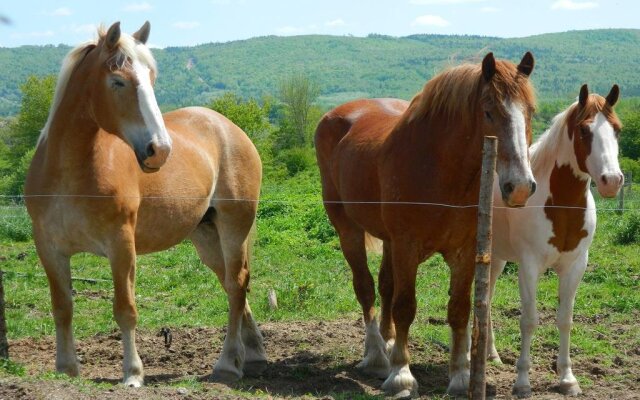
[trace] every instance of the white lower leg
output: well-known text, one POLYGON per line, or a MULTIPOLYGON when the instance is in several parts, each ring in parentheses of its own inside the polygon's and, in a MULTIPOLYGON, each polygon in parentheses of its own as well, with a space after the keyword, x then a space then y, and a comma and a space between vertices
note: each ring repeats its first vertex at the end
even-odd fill
POLYGON ((377 319, 373 317, 366 326, 364 359, 356 366, 365 372, 385 379, 389 374, 390 369, 387 354, 387 345, 380 334, 377 319))
POLYGON ((135 329, 123 329, 122 332, 123 356, 123 369, 124 379, 123 383, 127 386, 132 387, 139 387, 143 385, 144 379, 144 375, 142 363, 137 351, 135 340, 135 329))

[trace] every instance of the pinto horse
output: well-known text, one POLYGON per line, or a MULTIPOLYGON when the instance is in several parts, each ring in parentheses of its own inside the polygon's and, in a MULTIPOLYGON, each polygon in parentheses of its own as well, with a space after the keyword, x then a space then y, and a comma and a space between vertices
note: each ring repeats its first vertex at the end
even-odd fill
POLYGON ((518 65, 502 60, 496 61, 490 52, 479 65, 463 65, 446 70, 429 81, 411 103, 390 99, 357 100, 340 106, 327 113, 317 127, 315 141, 326 211, 339 236, 343 253, 352 270, 355 293, 363 311, 366 330, 364 359, 359 365, 363 370, 387 378, 382 387, 391 395, 416 396, 418 385, 409 368, 408 331, 416 313, 415 283, 418 264, 437 252, 442 253, 451 270, 450 295, 448 318, 452 333, 449 394, 466 394, 469 382, 468 329, 471 285, 474 273, 477 209, 464 207, 478 203, 483 138, 489 134, 499 137, 497 169, 504 203, 514 207, 523 206, 536 187, 529 164, 527 147, 531 136, 531 118, 535 102, 533 88, 528 78, 534 67, 533 55, 527 52, 518 65), (383 240, 383 254, 379 277, 382 314, 379 328, 374 307, 375 292, 373 279, 367 265, 365 234, 383 240), (462 208, 440 207, 435 202, 462 208), (390 360, 385 352, 392 345, 390 360))
MULTIPOLYGON (((590 95, 586 84, 580 90, 579 100, 555 118, 551 127, 531 148, 531 163, 538 190, 528 202, 529 207, 519 210, 495 209, 493 219, 493 253, 491 277, 491 297, 494 291, 496 282, 508 259, 519 263, 519 283, 522 313, 520 321, 521 337, 521 353, 517 365, 518 376, 512 392, 519 397, 531 395, 529 376, 531 339, 538 322, 536 307, 536 292, 539 275, 552 266, 559 276, 559 305, 557 313, 557 325, 560 337, 559 355, 557 365, 560 378, 560 391, 566 395, 576 395, 582 392, 572 372, 569 354, 573 309, 577 288, 587 267, 588 251, 592 241, 596 225, 595 202, 590 190, 591 178, 596 183, 599 193, 604 197, 615 197, 624 179, 618 163, 618 136, 621 124, 613 108, 619 97, 619 88, 615 84, 606 98, 594 94, 590 95)), ((492 329, 488 346, 490 359, 499 361, 492 329)), ((500 197, 499 188, 494 187, 494 197, 500 197)))
POLYGON ((41 134, 25 185, 25 201, 32 220, 36 249, 48 277, 56 332, 56 369, 71 376, 80 374, 72 329, 72 302, 70 256, 80 252, 89 252, 108 258, 112 270, 114 289, 113 313, 122 333, 124 384, 137 387, 143 384, 143 367, 135 345, 136 310, 134 289, 135 283, 136 255, 164 250, 188 237, 192 240, 203 262, 214 271, 225 289, 229 303, 229 325, 221 356, 214 367, 213 377, 223 380, 239 379, 247 369, 262 368, 266 363, 262 337, 252 317, 246 298, 249 277, 248 238, 255 220, 257 202, 244 199, 258 199, 261 179, 261 161, 255 148, 244 132, 220 114, 204 108, 185 108, 161 115, 152 87, 157 73, 154 58, 146 45, 150 29, 148 22, 132 36, 122 33, 117 22, 106 33, 101 29, 97 40, 72 50, 63 63, 48 120, 41 134))

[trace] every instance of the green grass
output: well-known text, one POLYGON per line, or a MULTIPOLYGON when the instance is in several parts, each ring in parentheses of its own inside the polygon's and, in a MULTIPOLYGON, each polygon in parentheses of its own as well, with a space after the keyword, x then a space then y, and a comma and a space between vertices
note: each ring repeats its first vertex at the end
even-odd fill
MULTIPOLYGON (((252 278, 249 299, 258 321, 330 320, 359 317, 360 309, 353 292, 350 271, 339 249, 339 245, 321 205, 317 172, 313 169, 286 180, 265 178, 252 263, 252 278), (271 288, 277 292, 279 307, 276 311, 270 310, 266 295, 271 288)), ((640 244, 619 245, 615 243, 616 228, 630 215, 638 212, 639 195, 635 191, 628 196, 627 206, 635 209, 621 216, 607 210, 598 213, 599 225, 590 255, 589 268, 579 288, 575 308, 575 324, 572 336, 572 355, 587 358, 597 357, 603 365, 611 365, 615 356, 640 345, 640 328, 637 323, 640 306, 640 244), (613 329, 624 325, 627 330, 620 335, 629 340, 612 342, 613 329), (597 317, 597 324, 587 322, 597 317)), ((140 328, 156 329, 162 326, 223 326, 227 320, 226 297, 214 274, 201 263, 190 243, 186 242, 166 251, 139 257, 136 290, 140 328)), ((11 339, 54 335, 47 282, 30 240, 16 239, 13 234, 29 224, 23 207, 0 209, 0 266, 6 272, 4 280, 9 334, 11 339)), ((82 253, 72 259, 73 277, 97 279, 95 283, 74 281, 75 296, 74 331, 79 338, 118 329, 111 315, 112 282, 107 260, 82 253)), ((445 323, 449 272, 441 257, 435 255, 419 269, 417 284, 418 312, 411 334, 414 341, 430 346, 448 346, 449 332, 445 323)), ((509 266, 499 280, 494 305, 498 349, 518 350, 520 338, 518 317, 519 303, 516 266, 509 266)), ((555 325, 558 281, 554 273, 547 273, 541 277, 538 294, 538 307, 542 321, 534 340, 534 348, 547 347, 558 349, 558 335, 555 325)), ((3 365, 2 369, 11 374, 20 375, 20 366, 3 365)), ((611 208, 618 203, 614 200, 597 200, 600 208, 611 208)), ((371 270, 376 276, 380 257, 371 255, 371 270)), ((178 386, 198 387, 198 382, 181 382, 178 386)), ((305 370, 299 370, 300 379, 304 379, 305 370)))

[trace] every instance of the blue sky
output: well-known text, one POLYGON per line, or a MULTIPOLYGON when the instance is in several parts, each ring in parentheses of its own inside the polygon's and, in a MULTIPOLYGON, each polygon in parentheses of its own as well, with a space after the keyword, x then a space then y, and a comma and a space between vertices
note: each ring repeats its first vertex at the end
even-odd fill
POLYGON ((28 44, 76 44, 92 38, 97 25, 121 21, 124 31, 133 32, 147 19, 152 25, 150 44, 155 47, 191 45, 212 42, 222 42, 266 35, 284 35, 321 34, 365 36, 370 33, 404 36, 417 33, 470 34, 506 37, 519 37, 543 33, 582 29, 611 28, 640 28, 640 2, 636 0, 607 1, 603 0, 413 0, 193 0, 170 1, 150 0, 112 0, 100 1, 78 0, 47 1, 12 0, 1 2, 0 15, 11 19, 11 24, 0 24, 0 47, 13 47, 28 44))

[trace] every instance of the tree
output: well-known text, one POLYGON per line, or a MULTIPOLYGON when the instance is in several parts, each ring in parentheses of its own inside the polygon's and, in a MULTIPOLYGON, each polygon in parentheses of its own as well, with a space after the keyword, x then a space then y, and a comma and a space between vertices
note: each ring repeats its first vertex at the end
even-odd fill
POLYGON ((218 112, 228 118, 249 135, 252 139, 257 140, 263 139, 274 129, 269 120, 269 115, 271 107, 271 103, 268 99, 264 100, 261 106, 253 97, 246 101, 236 94, 231 92, 227 92, 222 96, 212 101, 210 108, 218 112))
POLYGON ((636 160, 640 160, 640 112, 635 112, 626 116, 623 120, 624 126, 620 136, 620 146, 621 154, 625 157, 636 160))
POLYGON ((320 93, 319 86, 304 73, 297 73, 292 75, 280 82, 279 91, 279 99, 284 105, 284 112, 280 121, 280 139, 278 144, 284 148, 304 147, 310 144, 310 135, 313 129, 310 123, 310 116, 312 112, 313 105, 317 99, 320 93))
POLYGON ((17 118, 0 129, 0 171, 0 194, 15 196, 22 194, 26 172, 30 164, 39 135, 46 122, 55 88, 56 76, 49 76, 42 78, 30 76, 21 87, 22 95, 21 109, 17 118))
POLYGON ((20 159, 27 151, 35 146, 41 131, 47 120, 56 84, 56 78, 53 74, 42 78, 34 76, 29 76, 24 84, 21 85, 22 99, 20 112, 13 134, 13 138, 14 142, 9 144, 12 148, 12 152, 20 159))

